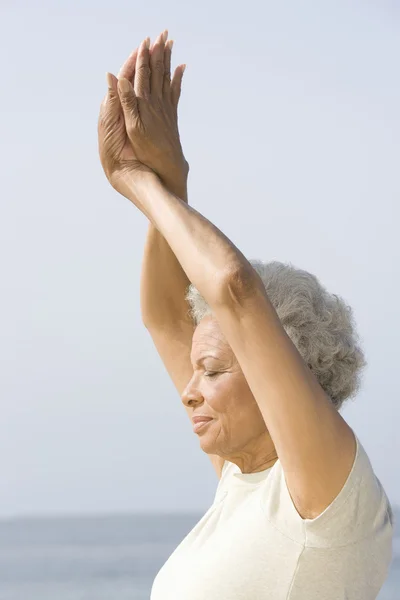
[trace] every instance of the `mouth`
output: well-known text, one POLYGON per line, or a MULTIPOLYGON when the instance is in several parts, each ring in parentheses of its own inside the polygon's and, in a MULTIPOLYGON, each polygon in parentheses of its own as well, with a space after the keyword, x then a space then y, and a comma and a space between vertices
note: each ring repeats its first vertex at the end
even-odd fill
POLYGON ((203 430, 204 429, 212 422, 212 418, 211 420, 207 420, 201 421, 198 422, 193 425, 193 431, 196 433, 203 430))

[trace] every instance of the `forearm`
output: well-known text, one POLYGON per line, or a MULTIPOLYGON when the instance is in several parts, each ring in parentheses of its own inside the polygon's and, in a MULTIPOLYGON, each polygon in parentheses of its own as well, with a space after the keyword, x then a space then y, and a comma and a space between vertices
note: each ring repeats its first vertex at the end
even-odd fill
POLYGON ((218 297, 226 277, 236 269, 253 270, 247 260, 237 247, 215 226, 202 215, 166 189, 157 177, 146 174, 141 175, 133 174, 127 182, 127 187, 130 191, 128 196, 149 219, 165 239, 176 257, 187 277, 197 288, 211 307, 218 297))
MULTIPOLYGON (((140 296, 142 320, 146 327, 161 327, 167 324, 183 321, 187 319, 188 306, 185 300, 185 294, 190 282, 171 248, 166 240, 151 221, 150 223, 145 244, 142 266, 140 286, 140 296)), ((187 202, 187 187, 186 178, 177 177, 166 184, 169 190, 187 202)))

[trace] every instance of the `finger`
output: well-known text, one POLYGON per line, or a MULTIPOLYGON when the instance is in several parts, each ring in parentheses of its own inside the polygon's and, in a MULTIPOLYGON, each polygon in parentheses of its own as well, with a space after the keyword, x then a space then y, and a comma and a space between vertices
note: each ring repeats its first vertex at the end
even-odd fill
POLYGON ((151 80, 151 94, 158 97, 162 95, 163 88, 164 66, 164 52, 165 42, 169 33, 165 31, 159 35, 154 45, 153 46, 150 58, 151 80))
POLYGON ((121 110, 121 106, 118 91, 117 83, 118 83, 117 79, 114 75, 110 73, 106 73, 106 77, 108 89, 105 97, 102 104, 102 113, 104 117, 107 116, 108 120, 111 119, 115 120, 119 117, 121 110))
POLYGON ((170 94, 171 82, 171 57, 173 44, 173 40, 168 40, 165 45, 164 54, 164 67, 163 90, 163 96, 170 94))
POLYGON ((114 129, 116 124, 123 115, 117 89, 117 80, 115 76, 110 73, 106 73, 107 84, 108 88, 107 93, 104 98, 100 108, 98 123, 99 140, 100 138, 106 140, 114 129))
POLYGON ((181 93, 181 89, 183 74, 186 68, 186 65, 181 65, 176 68, 172 79, 171 86, 171 99, 174 107, 175 107, 176 111, 181 93))
POLYGON ((135 93, 134 88, 129 80, 125 78, 121 78, 118 82, 118 93, 124 115, 126 128, 129 134, 130 131, 135 128, 139 116, 138 107, 138 101, 135 93))
POLYGON ((138 98, 148 98, 150 94, 150 76, 149 55, 150 39, 146 38, 140 45, 137 57, 134 84, 134 89, 135 93, 138 98))
POLYGON ((122 66, 119 72, 117 77, 118 79, 125 78, 129 80, 133 85, 137 58, 138 52, 138 48, 135 48, 129 56, 125 62, 122 66))

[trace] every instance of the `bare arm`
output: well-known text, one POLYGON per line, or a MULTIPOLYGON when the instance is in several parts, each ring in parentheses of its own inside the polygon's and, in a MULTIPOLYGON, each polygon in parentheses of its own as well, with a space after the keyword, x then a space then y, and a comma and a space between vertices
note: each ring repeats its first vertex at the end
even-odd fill
MULTIPOLYGON (((140 295, 141 293, 141 310, 143 323, 151 335, 153 342, 180 397, 194 373, 190 358, 192 339, 194 326, 188 315, 188 305, 184 298, 188 286, 190 282, 187 276, 163 235, 150 223, 146 240, 142 265, 140 295)), ((178 181, 170 183, 169 189, 187 201, 187 192, 186 185, 178 181)), ((219 480, 224 460, 216 455, 208 455, 219 480)), ((191 422, 193 409, 189 407, 184 407, 191 422)))
MULTIPOLYGON (((163 236, 151 222, 149 225, 142 264, 140 291, 141 311, 143 323, 148 329, 156 327, 164 328, 166 325, 185 320, 188 306, 184 298, 186 290, 190 283, 188 278, 168 243, 163 236)), ((186 183, 177 182, 169 185, 169 189, 187 201, 187 192, 186 183)))
MULTIPOLYGON (((180 396, 194 373, 190 358, 194 326, 188 315, 188 306, 185 300, 185 293, 190 283, 187 276, 165 238, 150 221, 145 245, 140 286, 140 298, 142 321, 149 332, 160 357, 180 396)), ((164 184, 172 193, 187 202, 187 187, 188 165, 184 159, 180 145, 177 124, 177 109, 183 72, 182 66, 177 68, 170 84, 172 42, 166 42, 166 34, 158 37, 151 49, 146 45, 142 44, 140 49, 133 52, 121 69, 119 77, 133 81, 138 98, 154 94, 162 99, 163 110, 152 114, 147 121, 146 138, 141 145, 137 145, 137 151, 143 160, 148 161, 161 178, 164 184), (150 64, 150 70, 146 69, 146 64, 150 64), (152 142, 148 148, 147 141, 152 142), (155 148, 157 156, 153 154, 155 148)), ((219 456, 208 455, 218 477, 220 477, 224 461, 219 456)), ((192 416, 192 409, 184 407, 190 420, 192 416)), ((145 106, 142 113, 143 119, 147 115, 145 106)))
MULTIPOLYGON (((98 126, 100 158, 107 177, 118 186, 121 182, 121 175, 127 168, 128 164, 138 166, 138 160, 143 162, 160 177, 167 189, 187 203, 187 185, 188 165, 184 157, 180 143, 177 120, 177 111, 184 65, 177 66, 171 80, 171 59, 172 41, 166 42, 167 31, 157 38, 151 50, 149 38, 134 50, 125 62, 118 75, 118 79, 123 79, 132 86, 132 102, 124 103, 124 112, 130 116, 137 115, 136 124, 141 131, 138 137, 138 127, 129 128, 121 127, 122 112, 117 87, 117 78, 108 73, 108 92, 101 107, 98 126)), ((193 374, 190 355, 194 326, 188 316, 188 307, 185 301, 185 293, 190 282, 166 239, 154 224, 150 223, 144 252, 141 281, 141 305, 142 319, 151 336, 159 354, 180 395, 193 374)), ((219 456, 209 456, 219 478, 223 462, 219 456)), ((192 411, 186 410, 190 419, 192 411)))

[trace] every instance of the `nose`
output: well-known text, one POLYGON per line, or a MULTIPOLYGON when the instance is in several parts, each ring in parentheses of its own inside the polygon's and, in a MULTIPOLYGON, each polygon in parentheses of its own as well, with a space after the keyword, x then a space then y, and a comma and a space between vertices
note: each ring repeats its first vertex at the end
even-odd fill
POLYGON ((192 378, 187 385, 183 392, 181 396, 182 402, 185 406, 190 407, 196 406, 203 403, 204 399, 198 387, 194 384, 193 377, 192 378))

